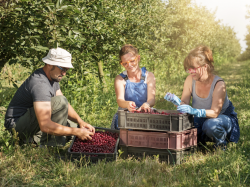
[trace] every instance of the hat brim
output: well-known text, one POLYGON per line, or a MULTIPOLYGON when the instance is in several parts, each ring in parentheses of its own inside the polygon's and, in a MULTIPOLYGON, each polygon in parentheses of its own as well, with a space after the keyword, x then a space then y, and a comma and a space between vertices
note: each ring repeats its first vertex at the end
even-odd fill
POLYGON ((49 59, 46 57, 45 57, 41 59, 43 60, 42 61, 47 64, 52 65, 56 65, 62 67, 70 68, 74 68, 71 62, 63 62, 53 61, 49 59))

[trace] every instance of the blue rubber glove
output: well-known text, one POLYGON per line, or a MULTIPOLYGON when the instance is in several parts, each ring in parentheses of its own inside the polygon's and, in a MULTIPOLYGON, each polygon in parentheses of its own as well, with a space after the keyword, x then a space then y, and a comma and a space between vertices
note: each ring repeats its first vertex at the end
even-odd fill
POLYGON ((186 105, 179 105, 177 108, 178 111, 182 113, 188 113, 193 115, 197 117, 206 117, 206 113, 205 109, 197 109, 190 107, 192 106, 186 105))
POLYGON ((181 102, 181 101, 176 95, 168 92, 164 97, 164 99, 171 102, 175 105, 179 106, 181 102))

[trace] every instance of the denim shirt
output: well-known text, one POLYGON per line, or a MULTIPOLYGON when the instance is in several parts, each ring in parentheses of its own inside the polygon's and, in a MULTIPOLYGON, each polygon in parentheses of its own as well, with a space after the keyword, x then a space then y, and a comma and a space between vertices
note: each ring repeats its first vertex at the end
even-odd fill
POLYGON ((120 74, 124 79, 126 81, 125 90, 125 101, 134 101, 137 107, 141 107, 143 103, 147 102, 147 92, 146 75, 146 68, 144 67, 142 67, 141 70, 142 71, 141 78, 140 82, 131 82, 128 78, 126 74, 126 71, 120 74))

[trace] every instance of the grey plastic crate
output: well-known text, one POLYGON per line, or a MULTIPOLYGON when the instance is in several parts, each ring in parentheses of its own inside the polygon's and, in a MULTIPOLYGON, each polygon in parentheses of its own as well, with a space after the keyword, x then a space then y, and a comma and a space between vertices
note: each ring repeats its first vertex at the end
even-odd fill
POLYGON ((166 150, 149 148, 137 147, 133 147, 120 145, 119 149, 123 152, 122 153, 120 156, 121 158, 125 159, 129 157, 133 157, 137 159, 140 158, 152 157, 155 155, 159 155, 159 161, 168 163, 169 164, 175 164, 179 165, 180 164, 184 161, 186 156, 196 152, 197 150, 197 146, 190 147, 185 149, 176 151, 177 150, 172 150, 164 149, 166 150))
MULTIPOLYGON (((79 159, 83 158, 90 161, 95 163, 96 162, 99 160, 103 160, 105 159, 107 161, 112 161, 116 160, 118 156, 118 152, 119 138, 118 138, 115 146, 115 150, 114 153, 94 153, 76 152, 72 152, 71 149, 75 141, 76 137, 77 136, 75 136, 72 141, 70 147, 68 149, 68 158, 73 160, 75 159, 79 159)), ((101 131, 106 132, 106 131, 110 132, 114 132, 119 134, 119 130, 115 130, 104 128, 99 127, 95 127, 96 131, 101 131)))
POLYGON ((118 127, 122 129, 138 129, 142 130, 159 131, 179 131, 177 132, 183 131, 189 129, 193 127, 193 115, 185 114, 177 114, 180 113, 176 110, 157 110, 159 113, 164 112, 170 113, 170 115, 164 115, 141 113, 132 113, 128 111, 120 110, 118 112, 118 127))

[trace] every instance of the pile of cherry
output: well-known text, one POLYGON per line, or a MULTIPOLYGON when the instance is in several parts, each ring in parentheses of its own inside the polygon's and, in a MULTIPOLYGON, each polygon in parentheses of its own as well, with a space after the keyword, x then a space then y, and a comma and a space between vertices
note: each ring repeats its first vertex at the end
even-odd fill
POLYGON ((80 140, 80 139, 76 137, 71 149, 72 152, 76 152, 95 153, 114 153, 115 151, 115 146, 119 135, 118 133, 108 132, 104 132, 98 131, 92 136, 92 140, 80 140))
POLYGON ((151 111, 152 112, 148 112, 146 111, 143 110, 139 111, 134 111, 130 113, 137 113, 152 114, 165 115, 176 114, 179 115, 184 113, 169 113, 162 111, 161 113, 155 110, 151 111))

